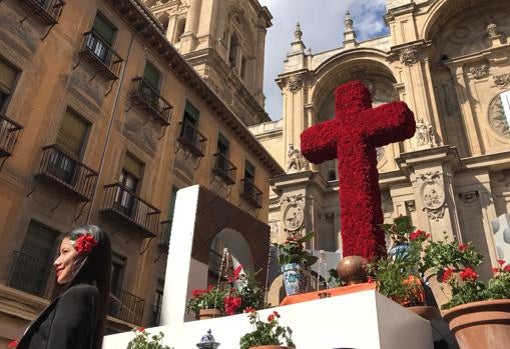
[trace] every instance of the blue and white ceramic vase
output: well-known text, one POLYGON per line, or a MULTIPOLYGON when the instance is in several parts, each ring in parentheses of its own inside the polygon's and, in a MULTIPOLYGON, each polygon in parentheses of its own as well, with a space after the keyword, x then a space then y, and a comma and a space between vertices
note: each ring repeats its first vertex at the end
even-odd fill
POLYGON ((388 255, 394 259, 397 258, 404 258, 407 256, 409 247, 409 244, 405 243, 403 244, 398 244, 394 246, 388 251, 388 255))
POLYGON ((282 265, 281 269, 283 276, 283 280, 285 289, 287 296, 293 295, 305 292, 307 287, 306 269, 301 264, 295 263, 291 263, 282 265))

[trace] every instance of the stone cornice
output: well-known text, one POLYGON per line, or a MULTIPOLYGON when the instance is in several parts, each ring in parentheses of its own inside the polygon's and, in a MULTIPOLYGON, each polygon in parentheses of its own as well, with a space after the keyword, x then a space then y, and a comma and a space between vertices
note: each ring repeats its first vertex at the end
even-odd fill
POLYGON ((250 151, 270 170, 272 176, 280 175, 285 172, 281 167, 247 129, 243 124, 228 107, 223 102, 199 75, 167 40, 161 26, 144 5, 138 0, 105 0, 110 4, 121 14, 125 21, 135 32, 140 33, 139 35, 159 56, 162 60, 166 61, 174 74, 187 86, 203 99, 204 102, 213 110, 223 124, 230 128, 233 133, 237 136, 240 142, 245 144, 250 151))

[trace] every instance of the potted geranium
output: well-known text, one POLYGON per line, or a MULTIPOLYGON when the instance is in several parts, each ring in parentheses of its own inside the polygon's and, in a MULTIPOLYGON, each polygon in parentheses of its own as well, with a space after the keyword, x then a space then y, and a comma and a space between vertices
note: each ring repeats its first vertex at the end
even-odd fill
POLYGON ((309 233, 299 238, 295 237, 290 237, 282 244, 274 243, 278 250, 278 255, 277 259, 279 266, 280 264, 283 277, 285 290, 287 295, 292 295, 304 292, 306 290, 307 282, 305 273, 311 265, 313 265, 319 258, 304 250, 303 244, 313 238, 313 233, 309 233))
POLYGON ((446 311, 443 316, 445 320, 449 322, 449 326, 456 338, 461 349, 476 349, 480 348, 503 349, 510 348, 510 265, 503 260, 498 260, 499 267, 493 269, 493 276, 486 284, 479 280, 479 276, 473 269, 468 267, 460 271, 456 271, 452 268, 446 268, 443 273, 442 282, 448 283, 451 287, 452 298, 442 306, 446 311))
POLYGON ((173 349, 166 345, 163 345, 162 342, 164 336, 163 332, 159 332, 158 334, 150 336, 148 332, 142 327, 132 329, 135 334, 135 338, 131 340, 128 344, 127 349, 173 349))
POLYGON ((249 320, 255 329, 251 332, 247 333, 240 338, 240 349, 275 349, 279 348, 284 349, 295 348, 295 345, 291 339, 292 331, 288 326, 280 326, 279 321, 280 315, 275 310, 267 317, 267 322, 261 321, 259 315, 255 310, 249 309, 248 314, 249 320))
POLYGON ((221 283, 216 286, 209 285, 207 289, 196 289, 192 291, 192 298, 187 302, 186 309, 187 313, 194 313, 198 319, 207 319, 221 316, 223 314, 225 307, 225 298, 230 295, 230 285, 223 283, 221 283))

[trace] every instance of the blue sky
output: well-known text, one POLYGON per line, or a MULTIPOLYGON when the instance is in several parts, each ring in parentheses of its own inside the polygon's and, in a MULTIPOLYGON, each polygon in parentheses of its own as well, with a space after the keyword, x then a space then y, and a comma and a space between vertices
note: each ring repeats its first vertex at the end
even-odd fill
POLYGON ((312 49, 312 53, 321 52, 342 46, 343 36, 345 11, 349 10, 354 21, 354 28, 360 41, 387 33, 385 25, 382 17, 385 11, 386 0, 259 0, 261 4, 268 7, 273 16, 273 26, 268 29, 266 40, 264 88, 266 99, 266 110, 273 120, 280 119, 282 115, 282 103, 280 91, 274 80, 282 70, 283 62, 290 47, 290 43, 294 38, 293 34, 296 23, 300 22, 303 34, 302 39, 307 47, 312 49))

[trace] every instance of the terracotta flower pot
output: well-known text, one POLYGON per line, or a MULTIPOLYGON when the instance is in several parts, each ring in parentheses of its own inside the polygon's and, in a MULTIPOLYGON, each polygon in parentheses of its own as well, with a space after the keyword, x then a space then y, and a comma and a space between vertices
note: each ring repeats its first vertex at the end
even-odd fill
POLYGON ((221 310, 217 309, 201 309, 200 311, 199 309, 198 319, 201 320, 209 319, 214 318, 220 317, 223 315, 222 314, 221 310))
POLYGON ((296 349, 294 348, 285 346, 277 345, 264 345, 260 346, 250 347, 250 349, 296 349))
POLYGON ((432 320, 441 318, 441 314, 438 308, 434 306, 411 306, 406 308, 424 319, 430 321, 432 320))
POLYGON ((504 299, 500 300, 489 300, 464 304, 450 309, 444 313, 443 317, 449 324, 449 326, 457 341, 461 349, 479 349, 483 348, 498 349, 506 349, 510 348, 510 299, 504 299))

